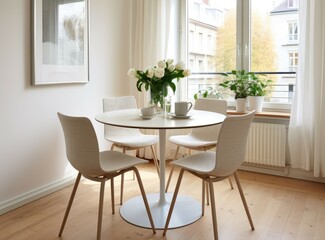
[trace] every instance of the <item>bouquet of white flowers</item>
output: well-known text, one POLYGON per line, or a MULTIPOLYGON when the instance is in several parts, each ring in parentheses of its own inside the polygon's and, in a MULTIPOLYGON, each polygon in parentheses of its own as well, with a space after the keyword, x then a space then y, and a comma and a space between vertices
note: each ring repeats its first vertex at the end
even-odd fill
POLYGON ((168 94, 168 87, 170 87, 175 94, 176 89, 176 85, 172 80, 189 76, 191 74, 189 69, 184 69, 184 65, 181 61, 174 66, 174 59, 169 59, 167 60, 162 60, 158 62, 156 66, 152 67, 148 67, 145 71, 134 69, 130 69, 128 72, 128 76, 138 79, 136 84, 138 91, 142 91, 142 86, 147 92, 150 88, 151 100, 151 104, 156 106, 160 104, 160 107, 163 108, 165 98, 168 94))

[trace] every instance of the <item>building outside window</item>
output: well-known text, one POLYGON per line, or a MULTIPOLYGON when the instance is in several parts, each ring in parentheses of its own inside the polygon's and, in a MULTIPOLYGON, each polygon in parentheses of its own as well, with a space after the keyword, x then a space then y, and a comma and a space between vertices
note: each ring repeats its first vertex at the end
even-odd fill
POLYGON ((297 71, 298 61, 298 52, 290 52, 288 53, 289 57, 289 67, 288 71, 291 72, 295 72, 297 71))
MULTIPOLYGON (((193 95, 199 90, 208 86, 216 87, 225 78, 217 73, 228 72, 234 69, 244 69, 258 73, 264 72, 275 82, 271 92, 265 100, 270 108, 282 108, 282 106, 290 107, 294 89, 298 58, 298 8, 297 1, 291 0, 252 0, 248 1, 236 0, 187 0, 188 8, 188 17, 186 22, 190 31, 196 28, 201 30, 188 34, 187 43, 204 44, 200 46, 188 46, 187 57, 189 61, 196 59, 198 64, 190 70, 194 73, 188 78, 186 92, 181 95, 193 100, 193 95)), ((225 92, 224 98, 232 101, 233 97, 225 92)))
POLYGON ((291 41, 297 41, 298 39, 298 24, 295 20, 294 22, 288 22, 288 40, 291 41))
POLYGON ((288 0, 288 6, 287 4, 288 8, 297 8, 298 6, 298 0, 288 0))

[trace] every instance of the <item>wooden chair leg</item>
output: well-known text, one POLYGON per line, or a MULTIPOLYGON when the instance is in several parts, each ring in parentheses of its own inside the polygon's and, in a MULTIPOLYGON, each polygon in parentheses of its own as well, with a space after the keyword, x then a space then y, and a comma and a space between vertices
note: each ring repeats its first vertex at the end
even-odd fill
POLYGON ((105 181, 107 180, 103 180, 101 183, 100 188, 99 207, 98 217, 97 236, 97 240, 100 240, 101 238, 102 221, 103 205, 104 195, 105 185, 105 181))
POLYGON ((205 188, 206 184, 205 180, 202 180, 202 216, 204 216, 205 212, 205 188))
POLYGON ((218 240, 218 232, 217 223, 216 208, 215 203, 214 190, 213 183, 210 179, 209 181, 209 187, 210 191, 211 205, 211 210, 213 223, 214 237, 215 240, 218 240))
POLYGON ((81 173, 79 172, 75 181, 75 183, 69 200, 67 208, 65 212, 65 213, 58 236, 61 237, 67 220, 72 204, 75 196, 75 194, 77 190, 81 177, 81 173))
POLYGON ((206 189, 207 201, 207 205, 210 205, 210 201, 209 192, 209 184, 210 183, 206 182, 206 189))
MULTIPOLYGON (((122 173, 121 176, 121 182, 120 197, 120 205, 124 204, 123 203, 123 198, 124 184, 124 173, 122 173)), ((126 150, 123 146, 123 153, 126 154, 126 150)))
POLYGON ((111 181, 111 198, 112 210, 112 214, 115 214, 115 204, 114 189, 114 178, 112 178, 111 181))
MULTIPOLYGON (((174 165, 172 165, 171 168, 168 178, 166 185, 165 192, 167 192, 171 181, 172 176, 174 169, 174 165)), ((180 146, 177 146, 173 160, 176 160, 177 158, 178 153, 180 148, 180 146)))
POLYGON ((159 177, 160 177, 159 169, 159 165, 156 154, 155 153, 155 149, 154 151, 153 145, 150 146, 153 156, 154 163, 159 177))
POLYGON ((121 174, 121 182, 120 197, 120 205, 124 204, 123 203, 123 197, 124 183, 124 174, 125 173, 121 174))
POLYGON ((137 178, 139 186, 141 193, 145 206, 150 223, 154 234, 156 233, 156 231, 150 209, 145 193, 142 181, 139 173, 137 169, 135 168, 133 168, 133 170, 137 178))
POLYGON ((246 213, 252 230, 256 230, 255 229, 249 210, 244 194, 236 171, 234 174, 234 177, 241 197, 246 213))
POLYGON ((180 186, 183 175, 185 170, 181 168, 175 190, 170 207, 167 217, 163 233, 163 235, 167 235, 166 234, 169 224, 170 220, 172 215, 173 209, 175 205, 176 200, 180 186))
MULTIPOLYGON (((132 173, 132 180, 135 180, 135 174, 133 170, 132 173)), ((135 157, 137 157, 137 152, 140 150, 136 149, 135 152, 135 157)))
POLYGON ((231 186, 231 189, 234 189, 232 181, 230 177, 230 175, 228 178, 230 186, 231 186))
POLYGON ((166 185, 165 191, 167 194, 168 190, 170 184, 174 169, 174 165, 172 165, 171 168, 168 178, 166 185))

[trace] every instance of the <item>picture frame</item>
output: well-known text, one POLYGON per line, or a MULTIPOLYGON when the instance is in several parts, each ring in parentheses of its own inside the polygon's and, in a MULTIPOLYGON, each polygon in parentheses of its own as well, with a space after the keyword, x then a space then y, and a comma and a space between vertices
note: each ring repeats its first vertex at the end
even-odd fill
POLYGON ((32 0, 32 85, 60 84, 67 83, 85 83, 89 82, 89 0, 32 0))

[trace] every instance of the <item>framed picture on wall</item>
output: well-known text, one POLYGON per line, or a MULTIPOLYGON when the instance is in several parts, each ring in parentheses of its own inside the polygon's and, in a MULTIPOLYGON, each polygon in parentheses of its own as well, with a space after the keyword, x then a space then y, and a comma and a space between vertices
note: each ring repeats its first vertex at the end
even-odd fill
POLYGON ((89 79, 89 5, 88 0, 32 0, 32 85, 58 84, 65 83, 87 83, 89 79))

